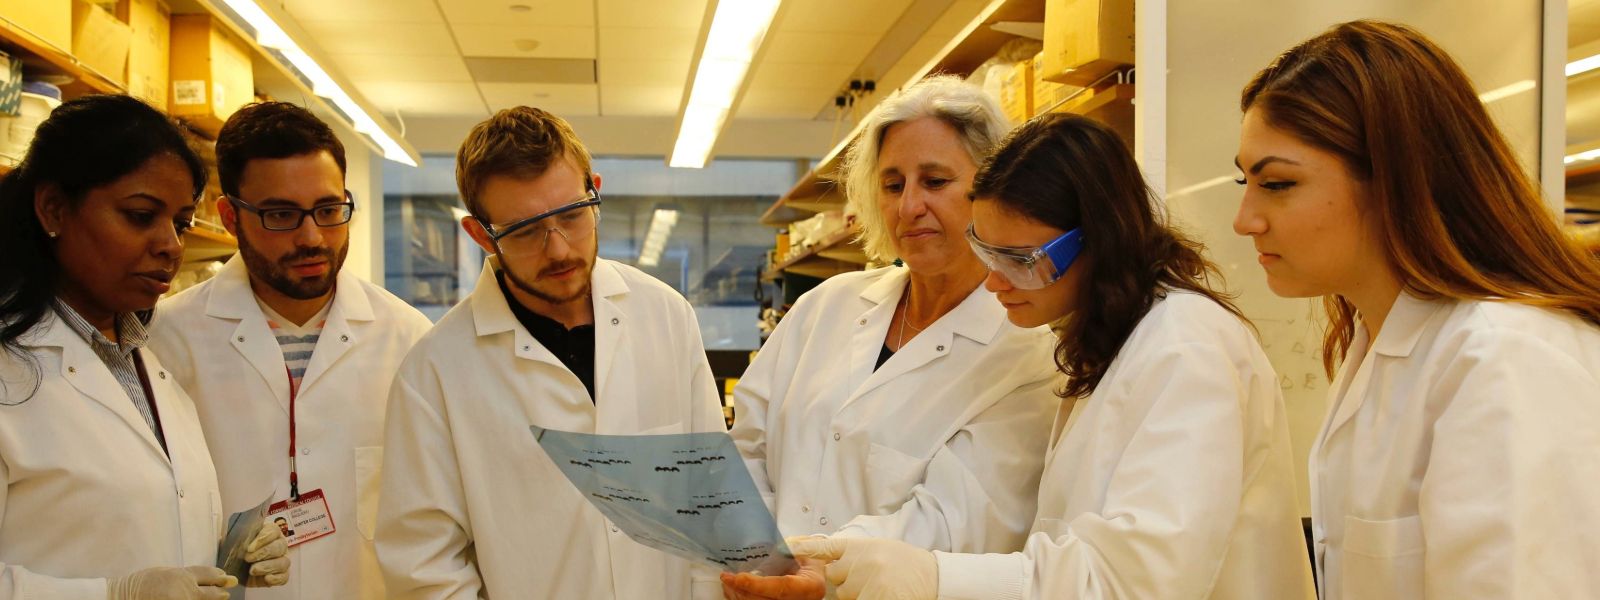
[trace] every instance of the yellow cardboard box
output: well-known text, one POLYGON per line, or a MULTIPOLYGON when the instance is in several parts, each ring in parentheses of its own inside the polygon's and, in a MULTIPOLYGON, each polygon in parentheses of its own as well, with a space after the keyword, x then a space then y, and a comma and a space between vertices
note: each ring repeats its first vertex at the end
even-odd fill
POLYGON ((165 109, 167 105, 170 65, 171 12, 164 0, 120 0, 117 4, 117 18, 128 24, 131 31, 131 40, 127 59, 126 82, 129 94, 146 100, 154 106, 165 109))
POLYGON ((1045 71, 1044 80, 1078 86, 1088 86, 1117 69, 1134 63, 1134 0, 1046 0, 1044 45, 1042 65, 1045 71))
POLYGON ((1032 114, 1033 104, 1031 91, 1032 71, 1032 61, 1022 61, 1015 64, 1011 70, 1007 71, 1001 82, 999 99, 1002 110, 1009 120, 1018 124, 1028 120, 1032 114))
POLYGON ((1036 115, 1046 112, 1059 105, 1072 93, 1082 88, 1049 81, 1042 77, 1047 73, 1043 66, 1044 54, 1042 50, 1031 59, 1032 69, 1032 86, 1033 108, 1031 114, 1036 115))
POLYGON ((169 113, 183 118, 214 137, 227 118, 244 105, 252 101, 254 96, 252 65, 249 46, 222 23, 207 15, 174 15, 171 20, 169 113))
POLYGON ((0 14, 17 26, 55 46, 63 52, 72 52, 72 26, 73 0, 0 0, 0 14))
POLYGON ((78 61, 117 83, 123 83, 131 38, 130 28, 102 7, 82 0, 74 0, 72 4, 72 53, 78 61))

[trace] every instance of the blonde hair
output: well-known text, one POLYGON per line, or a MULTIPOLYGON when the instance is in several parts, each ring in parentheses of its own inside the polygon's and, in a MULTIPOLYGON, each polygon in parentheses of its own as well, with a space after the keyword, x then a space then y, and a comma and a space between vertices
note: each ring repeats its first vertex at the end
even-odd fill
POLYGON ((996 101, 979 87, 954 76, 939 75, 926 78, 890 96, 868 115, 862 132, 845 156, 843 171, 847 202, 856 215, 861 232, 859 237, 869 258, 885 262, 899 258, 892 233, 887 230, 878 205, 879 180, 878 157, 885 134, 891 125, 926 117, 936 118, 954 128, 975 165, 982 165, 994 151, 1011 126, 996 101))

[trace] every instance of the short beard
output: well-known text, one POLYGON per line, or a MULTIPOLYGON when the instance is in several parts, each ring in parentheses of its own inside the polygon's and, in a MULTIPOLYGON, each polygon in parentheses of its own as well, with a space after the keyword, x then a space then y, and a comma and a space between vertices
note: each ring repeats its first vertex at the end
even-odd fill
POLYGON ((254 248, 240 227, 237 236, 240 252, 250 273, 281 294, 297 300, 309 300, 323 297, 333 289, 349 249, 348 238, 337 252, 323 248, 300 248, 276 261, 269 259, 254 248), (324 276, 314 279, 306 279, 296 282, 290 275, 288 263, 319 257, 326 259, 330 268, 324 276))

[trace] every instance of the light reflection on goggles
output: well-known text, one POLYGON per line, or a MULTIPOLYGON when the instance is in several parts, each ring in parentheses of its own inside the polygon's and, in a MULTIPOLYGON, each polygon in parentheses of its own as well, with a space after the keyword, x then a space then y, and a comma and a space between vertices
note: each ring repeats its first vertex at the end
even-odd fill
POLYGON ((993 245, 978 239, 972 225, 968 226, 966 236, 973 251, 988 269, 1005 277, 1014 288, 1030 290, 1043 288, 1053 283, 1061 277, 1080 253, 1083 247, 1081 228, 1076 228, 1039 247, 1006 247, 993 245))

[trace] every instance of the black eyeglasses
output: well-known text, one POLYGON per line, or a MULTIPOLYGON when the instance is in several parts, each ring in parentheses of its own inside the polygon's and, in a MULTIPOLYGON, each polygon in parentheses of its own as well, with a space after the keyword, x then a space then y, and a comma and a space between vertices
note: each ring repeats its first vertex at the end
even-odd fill
POLYGON ((346 224, 352 219, 355 206, 352 193, 345 189, 344 194, 345 202, 337 203, 321 204, 309 209, 303 209, 296 207, 281 207, 259 208, 233 196, 225 196, 233 205, 255 214, 260 218, 264 228, 270 231, 291 231, 299 228, 308 216, 320 227, 332 227, 346 224))

